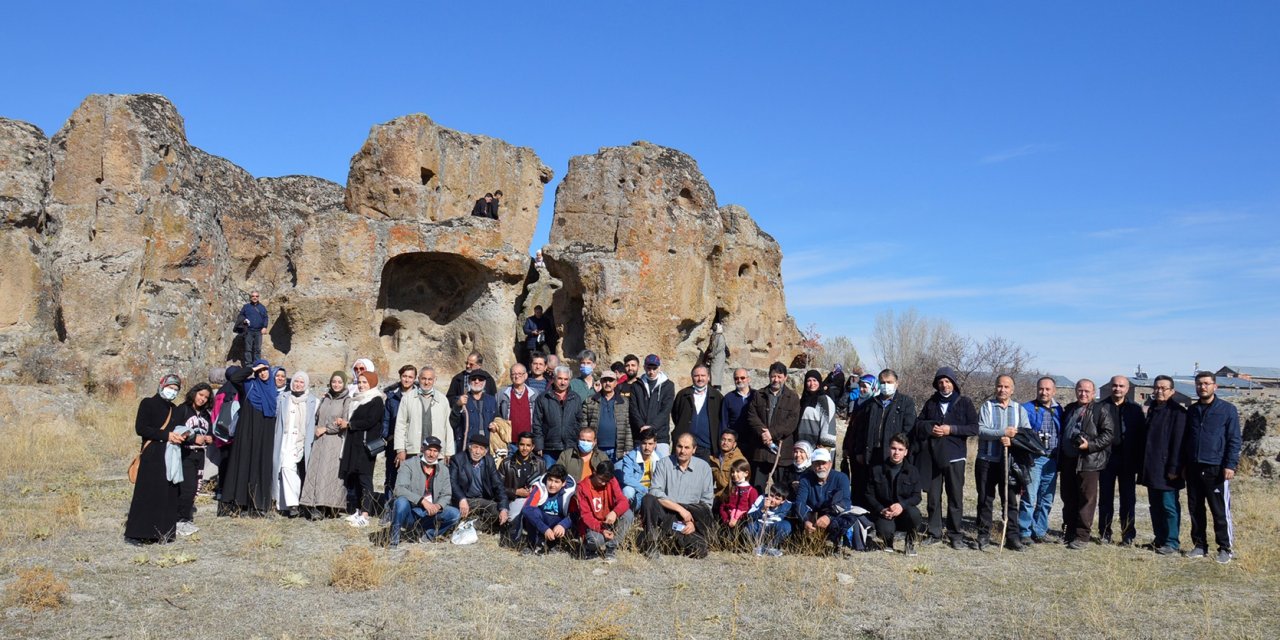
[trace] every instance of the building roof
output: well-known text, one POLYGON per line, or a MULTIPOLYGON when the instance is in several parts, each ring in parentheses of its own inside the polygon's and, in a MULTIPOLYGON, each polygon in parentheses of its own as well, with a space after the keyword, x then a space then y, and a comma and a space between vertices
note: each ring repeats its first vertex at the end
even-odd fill
POLYGON ((1260 367, 1231 365, 1227 365, 1216 372, 1220 377, 1225 374, 1234 373, 1238 375, 1245 375, 1256 378, 1280 379, 1280 367, 1260 367))
POLYGON ((1055 386, 1060 387, 1073 388, 1076 382, 1064 376, 1058 375, 1049 375, 1054 380, 1055 386))

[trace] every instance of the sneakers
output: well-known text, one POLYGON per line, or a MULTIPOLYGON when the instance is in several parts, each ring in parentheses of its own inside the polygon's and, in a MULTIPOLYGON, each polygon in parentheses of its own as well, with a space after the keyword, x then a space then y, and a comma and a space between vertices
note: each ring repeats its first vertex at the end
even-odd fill
POLYGON ((764 555, 764 546, 756 546, 753 551, 755 556, 759 557, 764 555))
POLYGON ((908 538, 905 543, 904 551, 903 552, 906 557, 918 557, 914 540, 908 538))
POLYGON ((771 557, 779 557, 783 556, 783 552, 779 548, 773 547, 769 547, 764 549, 764 555, 771 557))
POLYGON ((1074 550, 1082 550, 1088 548, 1088 543, 1079 539, 1077 539, 1072 541, 1066 545, 1067 549, 1074 550))
POLYGON ((350 525, 350 526, 360 528, 368 526, 370 522, 367 516, 358 513, 347 519, 350 525))
POLYGON ((1224 549, 1220 549, 1217 554, 1216 561, 1220 564, 1227 564, 1232 561, 1233 556, 1232 552, 1228 550, 1224 549))
POLYGON ((1179 555, 1179 550, 1171 546, 1166 545, 1159 548, 1155 549, 1155 553, 1162 555, 1179 555))
POLYGON ((176 533, 181 536, 189 536, 199 531, 199 527, 188 521, 179 521, 176 526, 176 533))
POLYGON ((1203 547, 1196 547, 1186 555, 1187 558, 1192 559, 1196 559, 1203 558, 1207 556, 1207 549, 1203 547))

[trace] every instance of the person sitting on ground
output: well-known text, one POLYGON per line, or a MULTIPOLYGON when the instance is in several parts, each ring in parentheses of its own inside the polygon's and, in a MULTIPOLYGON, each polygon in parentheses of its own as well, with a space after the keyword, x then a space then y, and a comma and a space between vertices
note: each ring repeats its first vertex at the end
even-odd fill
POLYGON ((614 469, 611 462, 605 460, 598 463, 587 481, 578 484, 575 502, 577 532, 584 540, 586 557, 600 556, 606 563, 612 563, 616 558, 616 551, 620 542, 624 540, 633 520, 633 514, 617 480, 613 477, 614 469))
POLYGON ((651 484, 652 474, 654 468, 661 458, 657 451, 656 435, 651 428, 640 431, 638 443, 635 448, 624 456, 619 467, 619 474, 623 492, 629 501, 633 511, 637 511, 651 484))
POLYGON ((740 458, 732 464, 730 474, 732 483, 719 504, 719 513, 721 521, 731 529, 736 529, 743 521, 759 497, 759 492, 748 483, 751 470, 750 465, 744 458, 740 458))
POLYGON ((782 487, 775 485, 769 487, 767 494, 758 497, 747 515, 747 530, 753 542, 755 556, 781 557, 783 553, 780 549, 782 543, 791 533, 793 528, 790 520, 793 510, 793 504, 787 497, 782 487))
POLYGON ((576 483, 563 466, 556 464, 551 467, 542 478, 534 482, 533 489, 521 513, 522 524, 529 543, 522 553, 530 553, 543 554, 550 550, 560 548, 572 523, 570 514, 571 500, 576 488, 576 483))
POLYGON ((478 530, 497 531, 508 522, 508 501, 505 487, 492 457, 488 452, 488 438, 474 435, 468 445, 467 454, 454 456, 449 464, 453 498, 462 518, 474 517, 478 519, 478 530))
POLYGON ((532 482, 546 472, 546 466, 542 458, 534 453, 534 441, 531 433, 524 433, 518 438, 516 452, 504 459, 498 470, 507 494, 511 519, 507 529, 509 542, 513 542, 520 537, 521 529, 520 516, 525 502, 532 490, 532 482))
POLYGON ((810 469, 801 475, 795 501, 797 517, 802 521, 807 532, 824 532, 827 538, 834 546, 832 551, 838 551, 848 530, 854 523, 851 501, 849 478, 839 471, 833 471, 830 450, 820 448, 814 452, 810 469))
POLYGON ((708 554, 708 536, 713 519, 711 510, 714 494, 714 483, 709 464, 694 455, 696 441, 693 434, 686 432, 677 437, 673 454, 660 460, 654 469, 650 490, 642 502, 642 514, 645 525, 645 553, 652 559, 660 554, 660 544, 665 541, 673 542, 677 550, 690 557, 703 558, 708 554))
POLYGON ((595 429, 586 425, 578 430, 578 439, 574 449, 562 451, 556 463, 563 465, 566 469, 580 484, 588 478, 598 463, 609 459, 596 446, 597 435, 595 429))
POLYGON ((400 467, 394 492, 393 512, 389 543, 394 547, 399 543, 402 529, 422 534, 425 539, 432 540, 442 533, 446 533, 460 518, 459 510, 451 505, 452 497, 451 479, 448 468, 440 459, 442 443, 438 437, 428 436, 423 445, 420 455, 400 467))
POLYGON ((720 452, 710 459, 715 485, 716 497, 722 499, 730 491, 734 484, 731 473, 738 460, 745 462, 745 458, 737 445, 738 437, 736 431, 726 430, 720 434, 720 452))
POLYGON ((891 437, 887 460, 882 464, 872 466, 871 479, 866 491, 866 500, 874 519, 875 528, 886 550, 892 550, 896 531, 905 533, 904 555, 916 556, 915 544, 918 531, 923 521, 918 508, 921 498, 921 482, 915 466, 905 462, 911 444, 906 434, 898 433, 891 437))

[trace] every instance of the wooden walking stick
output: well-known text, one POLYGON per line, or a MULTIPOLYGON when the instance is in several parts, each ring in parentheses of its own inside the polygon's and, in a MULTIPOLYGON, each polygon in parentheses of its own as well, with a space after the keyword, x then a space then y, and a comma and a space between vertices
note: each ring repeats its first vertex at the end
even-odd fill
POLYGON ((1009 445, 1005 445, 1003 453, 1004 457, 1004 485, 1005 491, 1002 497, 1002 501, 1003 521, 1000 546, 998 552, 1003 550, 1007 538, 1008 520, 1008 511, 1009 493, 1011 489, 1009 477, 1009 445))

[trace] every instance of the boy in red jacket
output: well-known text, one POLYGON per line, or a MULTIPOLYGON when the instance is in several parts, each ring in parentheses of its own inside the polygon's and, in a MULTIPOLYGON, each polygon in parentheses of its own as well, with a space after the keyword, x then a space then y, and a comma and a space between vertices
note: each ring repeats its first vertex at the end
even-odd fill
POLYGON ((584 538, 587 558, 600 556, 607 564, 616 561, 616 550, 620 541, 624 539, 633 520, 628 501, 614 476, 612 463, 605 459, 597 464, 588 482, 580 484, 574 499, 576 522, 579 535, 584 538))

